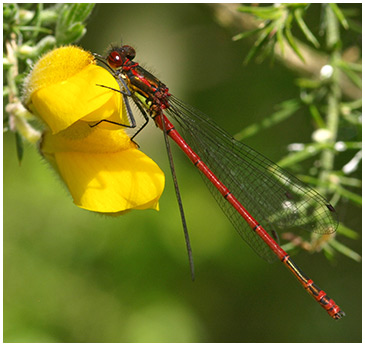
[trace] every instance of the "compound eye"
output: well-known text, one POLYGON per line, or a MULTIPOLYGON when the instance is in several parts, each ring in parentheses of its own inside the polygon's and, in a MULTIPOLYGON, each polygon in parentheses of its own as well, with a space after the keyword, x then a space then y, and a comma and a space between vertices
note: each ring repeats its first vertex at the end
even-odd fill
POLYGON ((111 68, 116 68, 120 67, 123 63, 122 58, 119 52, 115 51, 112 51, 109 55, 107 61, 108 59, 108 64, 109 64, 111 68))
POLYGON ((136 54, 135 49, 133 47, 126 45, 124 46, 122 46, 123 52, 124 50, 125 55, 129 60, 133 60, 135 58, 136 54))

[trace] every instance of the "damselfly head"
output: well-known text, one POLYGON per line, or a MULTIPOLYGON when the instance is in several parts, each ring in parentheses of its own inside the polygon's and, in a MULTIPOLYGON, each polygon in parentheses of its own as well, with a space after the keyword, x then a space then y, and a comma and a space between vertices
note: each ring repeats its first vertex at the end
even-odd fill
POLYGON ((129 60, 133 60, 135 58, 136 54, 135 49, 132 47, 128 45, 124 45, 123 47, 122 45, 122 49, 125 55, 129 60))
POLYGON ((110 52, 107 59, 108 63, 111 68, 116 69, 120 67, 128 61, 129 61, 133 60, 136 54, 135 50, 133 47, 126 45, 119 47, 114 47, 110 52))

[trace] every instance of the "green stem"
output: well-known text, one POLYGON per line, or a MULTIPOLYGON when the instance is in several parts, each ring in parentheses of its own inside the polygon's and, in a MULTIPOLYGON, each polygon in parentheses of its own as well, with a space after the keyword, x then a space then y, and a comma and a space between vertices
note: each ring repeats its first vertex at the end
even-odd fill
MULTIPOLYGON (((331 50, 329 63, 333 69, 333 73, 330 81, 328 97, 328 108, 327 113, 326 126, 332 135, 328 143, 334 145, 337 137, 339 120, 340 110, 341 92, 339 75, 340 73, 337 62, 341 59, 340 47, 339 24, 337 18, 328 4, 326 8, 327 28, 327 47, 331 50)), ((334 166, 335 152, 331 149, 324 149, 321 156, 322 170, 319 178, 324 182, 328 181, 330 175, 333 170, 334 166)))

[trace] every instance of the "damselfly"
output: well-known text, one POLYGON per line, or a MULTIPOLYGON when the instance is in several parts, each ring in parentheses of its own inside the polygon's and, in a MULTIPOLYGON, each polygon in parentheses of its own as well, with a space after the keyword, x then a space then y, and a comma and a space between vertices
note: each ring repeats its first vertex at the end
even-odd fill
POLYGON ((124 100, 130 122, 126 127, 136 128, 136 122, 130 107, 129 99, 133 100, 145 119, 144 124, 133 134, 132 139, 145 127, 150 117, 163 130, 180 209, 192 275, 194 279, 194 269, 191 248, 168 140, 168 136, 180 147, 202 174, 209 189, 239 234, 261 257, 270 262, 277 258, 281 260, 313 298, 336 320, 345 315, 336 303, 307 276, 303 272, 273 238, 270 234, 297 227, 324 235, 336 232, 338 221, 334 207, 313 189, 303 183, 295 177, 249 147, 231 137, 204 114, 179 100, 171 94, 165 84, 133 60, 136 54, 132 46, 124 45, 120 47, 113 47, 106 58, 96 54, 96 58, 103 63, 116 79, 121 89, 115 91, 120 92, 124 100), (183 136, 177 131, 166 115, 178 124, 183 136))

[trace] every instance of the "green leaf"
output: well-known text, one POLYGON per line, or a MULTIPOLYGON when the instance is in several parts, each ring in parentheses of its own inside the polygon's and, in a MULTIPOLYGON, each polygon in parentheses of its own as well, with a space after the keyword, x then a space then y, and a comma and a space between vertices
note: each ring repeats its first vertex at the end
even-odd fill
POLYGON ((340 34, 339 30, 338 19, 335 14, 330 5, 331 4, 326 4, 324 5, 325 11, 324 20, 324 24, 326 32, 326 40, 327 48, 331 50, 335 49, 335 50, 339 49, 341 43, 340 38, 340 34))
POLYGON ((355 33, 362 34, 362 28, 361 21, 359 24, 357 21, 349 19, 347 19, 349 25, 349 29, 355 32, 355 33))
POLYGON ((270 39, 267 40, 258 53, 258 60, 257 58, 258 63, 262 63, 266 58, 270 57, 271 58, 270 60, 272 64, 274 61, 274 53, 275 43, 276 45, 275 39, 270 38, 270 39))
POLYGON ((285 36, 289 44, 294 51, 300 59, 304 62, 305 62, 304 58, 301 53, 295 42, 294 36, 293 38, 290 28, 291 27, 286 26, 284 33, 285 33, 285 36))
POLYGON ((80 4, 75 4, 74 13, 73 11, 74 22, 82 22, 86 20, 88 18, 92 11, 95 5, 96 4, 84 3, 78 3, 80 4))
POLYGON ((26 58, 33 58, 33 59, 38 57, 50 50, 56 47, 56 40, 53 35, 47 35, 40 40, 35 47, 21 46, 18 51, 19 57, 26 58))
POLYGON ((237 133, 234 137, 239 141, 254 135, 263 129, 271 127, 283 121, 288 118, 292 115, 300 108, 301 104, 297 99, 288 100, 283 102, 278 106, 279 110, 275 112, 261 121, 260 123, 256 123, 249 126, 237 133))
POLYGON ((315 122, 318 128, 325 128, 326 126, 326 125, 316 105, 312 104, 309 105, 309 110, 311 115, 315 122))
POLYGON ((79 41, 84 35, 86 33, 86 29, 84 25, 80 23, 76 23, 70 27, 67 33, 64 38, 64 44, 68 44, 79 41))
POLYGON ((243 32, 232 37, 233 42, 234 41, 237 41, 248 37, 254 35, 264 29, 262 28, 259 28, 251 30, 244 32, 243 32))
POLYGON ((337 5, 338 4, 333 3, 329 3, 329 5, 339 21, 340 21, 341 25, 347 30, 349 27, 349 26, 345 17, 340 9, 337 5))
POLYGON ((13 3, 11 3, 5 4, 7 3, 3 4, 3 22, 11 23, 16 20, 16 16, 17 17, 19 12, 19 8, 17 4, 13 3))
POLYGON ((294 165, 296 163, 303 161, 316 155, 322 150, 330 147, 329 146, 329 145, 325 143, 315 143, 311 144, 305 145, 303 150, 293 153, 291 153, 280 160, 277 164, 283 168, 294 165))
POLYGON ((315 37, 305 23, 302 16, 303 12, 303 9, 299 8, 294 11, 294 15, 297 22, 304 35, 306 36, 307 40, 311 42, 314 46, 314 47, 319 48, 319 43, 315 37))
POLYGON ((340 222, 339 225, 338 230, 337 228, 337 233, 342 235, 348 238, 353 239, 355 240, 359 238, 359 233, 349 228, 340 222))
POLYGON ((81 39, 84 34, 86 33, 86 29, 83 23, 87 18, 90 14, 94 6, 93 4, 87 4, 83 3, 81 4, 65 4, 61 7, 60 12, 59 19, 56 25, 56 40, 59 45, 64 44, 69 44, 77 41, 81 39))
POLYGON ((245 64, 247 64, 257 53, 264 44, 270 35, 274 27, 274 23, 269 23, 262 31, 255 43, 248 53, 244 61, 245 64))
POLYGON ((316 89, 320 87, 322 83, 318 80, 315 80, 307 78, 298 78, 296 79, 296 83, 300 88, 309 89, 316 89))
POLYGON ((336 189, 336 192, 340 194, 343 197, 350 200, 351 201, 360 206, 362 205, 362 199, 361 195, 359 195, 340 186, 339 185, 336 189))
POLYGON ((341 107, 346 107, 352 110, 361 109, 362 107, 362 100, 361 98, 356 100, 348 102, 343 102, 341 103, 341 107))
POLYGON ((272 19, 270 20, 278 19, 281 15, 281 9, 278 7, 271 6, 267 7, 253 6, 240 6, 237 10, 241 12, 253 14, 259 18, 264 19, 272 19))
POLYGON ((278 28, 276 35, 276 38, 280 48, 282 54, 284 55, 285 50, 284 39, 283 30, 282 28, 278 28))
POLYGON ((362 72, 362 65, 358 63, 356 63, 346 62, 347 65, 350 70, 357 72, 362 72))
POLYGON ((335 253, 333 249, 327 244, 323 246, 323 251, 325 256, 329 261, 333 261, 335 257, 335 253))
POLYGON ((31 42, 31 44, 34 44, 37 40, 38 36, 40 32, 39 29, 41 29, 44 24, 43 23, 41 15, 43 12, 44 7, 42 3, 38 3, 40 4, 37 4, 34 16, 32 20, 29 24, 29 26, 32 25, 35 29, 35 30, 31 32, 31 34, 29 38, 31 42))
POLYGON ((342 185, 354 187, 361 188, 362 184, 362 181, 359 179, 354 178, 345 176, 341 176, 340 178, 339 176, 339 180, 342 185))
POLYGON ((361 256, 357 253, 343 244, 339 242, 335 239, 332 239, 329 243, 335 250, 352 259, 358 262, 361 262, 361 256))
POLYGON ((345 141, 347 142, 342 142, 346 149, 353 149, 357 150, 357 149, 361 150, 362 148, 362 142, 352 141, 345 141))
POLYGON ((47 28, 38 27, 32 26, 18 26, 19 30, 23 32, 33 32, 42 33, 51 34, 52 32, 53 31, 47 28))
POLYGON ((42 25, 52 25, 56 23, 59 17, 59 14, 57 10, 55 9, 45 9, 40 12, 39 16, 42 23, 42 25))
POLYGON ((8 97, 8 96, 10 92, 9 88, 6 84, 4 87, 3 85, 3 98, 8 97))
MULTIPOLYGON (((362 87, 362 81, 361 76, 360 76, 350 67, 348 63, 342 60, 338 63, 338 65, 341 69, 349 78, 357 87, 361 89, 362 87)), ((361 68, 360 69, 361 71, 361 68)))
POLYGON ((332 186, 332 182, 327 180, 328 181, 324 181, 313 176, 304 175, 302 174, 298 174, 297 177, 303 182, 309 185, 317 186, 318 187, 329 188, 332 186))

